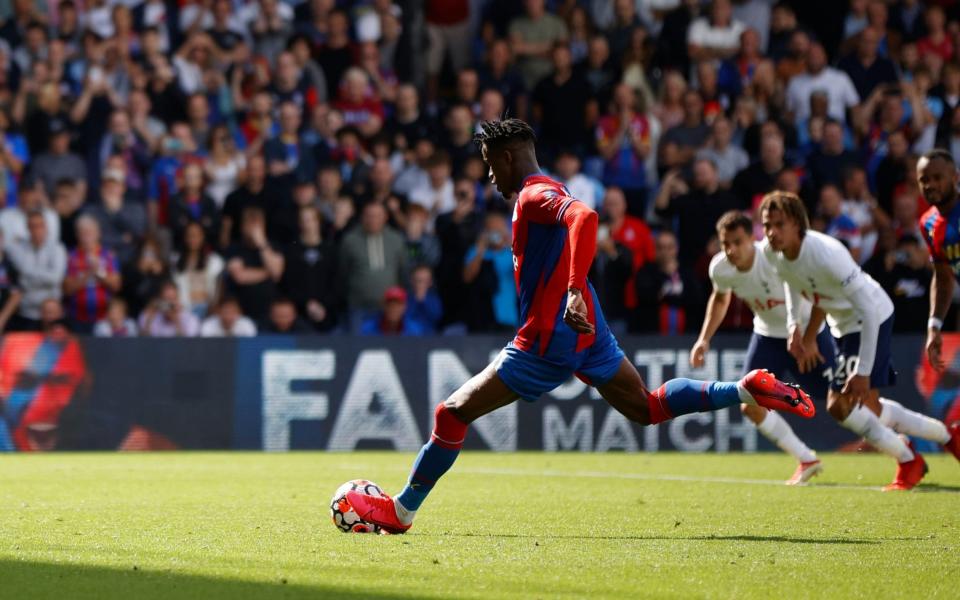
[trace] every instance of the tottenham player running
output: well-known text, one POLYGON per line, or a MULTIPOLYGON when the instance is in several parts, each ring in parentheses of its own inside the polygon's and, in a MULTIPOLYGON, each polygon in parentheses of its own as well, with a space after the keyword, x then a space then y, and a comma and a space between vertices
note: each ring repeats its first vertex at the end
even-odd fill
POLYGON ((765 251, 785 284, 790 349, 804 373, 825 358, 815 340, 825 317, 837 342, 837 357, 827 404, 828 412, 845 427, 863 437, 876 448, 896 459, 899 464, 893 482, 884 487, 885 491, 913 489, 927 472, 927 464, 911 443, 901 438, 900 433, 943 443, 950 443, 950 434, 942 422, 907 409, 895 401, 879 397, 878 388, 894 384, 896 376, 892 363, 890 349, 893 320, 893 303, 880 285, 862 270, 839 241, 816 231, 809 231, 806 211, 800 198, 791 193, 776 191, 765 196, 761 204, 761 217, 769 246, 765 251), (803 298, 813 303, 810 319, 803 333, 798 324, 798 311, 803 298))
MULTIPOLYGON (((920 228, 929 249, 934 269, 930 290, 930 316, 928 322, 926 350, 931 365, 938 371, 944 371, 941 329, 952 300, 954 277, 960 276, 960 196, 958 192, 958 173, 952 154, 943 150, 935 150, 921 156, 917 165, 918 182, 921 192, 931 207, 920 219, 920 228)), ((960 461, 960 423, 954 423, 949 427, 953 438, 946 445, 960 461)))
MULTIPOLYGON (((783 283, 763 252, 764 243, 753 241, 753 222, 740 211, 730 211, 722 216, 716 226, 722 250, 713 257, 709 267, 709 274, 713 287, 701 332, 690 353, 690 365, 695 368, 702 367, 712 339, 727 313, 733 293, 749 306, 754 315, 753 330, 744 364, 744 373, 762 367, 782 378, 788 373, 812 397, 826 398, 829 382, 825 375, 833 370, 833 340, 825 327, 816 338, 821 354, 828 358, 828 362, 802 374, 787 349, 787 322, 783 283)), ((777 413, 755 405, 741 404, 743 413, 767 439, 797 460, 799 464, 786 485, 804 484, 822 471, 822 466, 814 451, 799 439, 786 420, 777 413)), ((804 304, 802 315, 804 323, 809 318, 810 303, 804 304)))
POLYGON ((506 198, 518 193, 514 209, 512 245, 522 324, 514 340, 504 348, 496 360, 436 407, 432 435, 416 459, 407 485, 394 500, 350 492, 346 496, 359 516, 391 533, 402 533, 410 527, 415 514, 440 477, 451 468, 463 444, 470 422, 520 398, 530 401, 562 384, 573 374, 598 389, 604 399, 627 418, 642 425, 658 423, 683 414, 716 410, 744 402, 812 417, 815 410, 808 396, 797 387, 784 384, 765 371, 753 371, 738 382, 715 382, 674 379, 650 393, 632 363, 627 360, 607 326, 594 291, 586 277, 595 253, 598 224, 598 214, 571 196, 563 185, 540 173, 534 147, 535 136, 529 125, 517 118, 484 122, 475 139, 490 170, 491 180, 506 198))

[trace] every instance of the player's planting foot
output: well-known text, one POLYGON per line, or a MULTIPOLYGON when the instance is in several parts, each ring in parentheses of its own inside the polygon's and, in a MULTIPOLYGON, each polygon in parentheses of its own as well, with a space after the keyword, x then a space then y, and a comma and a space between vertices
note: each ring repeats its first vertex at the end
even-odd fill
POLYGON ((793 475, 786 481, 786 485, 801 485, 805 484, 811 479, 822 472, 823 468, 820 459, 808 462, 803 462, 799 463, 793 475))
POLYGON ((958 460, 960 460, 960 423, 952 423, 948 429, 951 435, 950 441, 943 445, 944 449, 950 452, 958 460))
POLYGON ((929 469, 924 459, 916 450, 912 442, 907 443, 914 455, 913 459, 899 464, 893 482, 884 487, 882 491, 905 491, 913 489, 922 479, 925 476, 929 469))
POLYGON ((812 418, 815 414, 815 407, 808 395, 798 385, 781 382, 769 371, 761 369, 755 369, 743 377, 739 383, 739 387, 747 392, 757 405, 770 409, 793 413, 806 418, 812 418))
POLYGON ((392 498, 388 496, 378 497, 351 491, 346 494, 347 499, 353 508, 355 513, 363 520, 378 525, 386 532, 392 534, 404 533, 411 527, 411 523, 404 524, 400 521, 392 498))

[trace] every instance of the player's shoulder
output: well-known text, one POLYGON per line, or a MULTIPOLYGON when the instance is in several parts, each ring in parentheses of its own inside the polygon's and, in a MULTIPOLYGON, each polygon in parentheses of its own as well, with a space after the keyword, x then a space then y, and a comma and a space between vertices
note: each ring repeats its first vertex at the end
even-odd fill
POLYGON ((518 195, 518 202, 538 201, 549 200, 559 197, 569 197, 569 191, 562 183, 548 176, 540 174, 541 175, 533 175, 526 178, 518 195))
POLYGON ((731 273, 733 266, 723 251, 722 251, 715 254, 709 263, 708 272, 710 279, 714 281, 727 278, 731 273))
POLYGON ((919 219, 920 226, 924 233, 934 228, 938 221, 944 218, 936 206, 930 206, 921 216, 919 219))
POLYGON ((819 258, 829 258, 832 253, 837 252, 849 253, 845 246, 838 240, 831 236, 814 230, 808 230, 804 237, 803 243, 808 253, 819 258))

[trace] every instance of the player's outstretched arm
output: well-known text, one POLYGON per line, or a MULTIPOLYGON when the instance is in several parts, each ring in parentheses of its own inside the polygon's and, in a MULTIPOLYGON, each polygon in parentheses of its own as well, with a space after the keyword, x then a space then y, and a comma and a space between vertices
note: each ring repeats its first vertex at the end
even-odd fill
POLYGON ((724 292, 714 289, 709 298, 706 310, 706 316, 698 338, 691 350, 689 360, 691 367, 696 368, 702 367, 705 362, 705 357, 710 347, 710 342, 723 320, 728 310, 731 300, 731 295, 730 291, 724 292))
POLYGON ((928 321, 928 329, 926 345, 926 350, 929 361, 935 370, 942 371, 945 366, 942 359, 942 338, 941 334, 942 322, 948 311, 952 298, 954 276, 949 264, 941 262, 935 262, 933 275, 930 287, 930 317, 928 321))

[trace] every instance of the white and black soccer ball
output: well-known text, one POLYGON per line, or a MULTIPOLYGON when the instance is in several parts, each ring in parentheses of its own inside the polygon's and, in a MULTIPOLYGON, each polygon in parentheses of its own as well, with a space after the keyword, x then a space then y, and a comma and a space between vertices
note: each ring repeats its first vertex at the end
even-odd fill
POLYGON ((378 525, 364 521, 357 514, 347 499, 346 494, 351 491, 378 497, 386 496, 381 488, 376 484, 370 481, 362 479, 347 481, 336 490, 330 503, 330 510, 333 523, 339 530, 345 533, 379 533, 381 529, 378 525))

